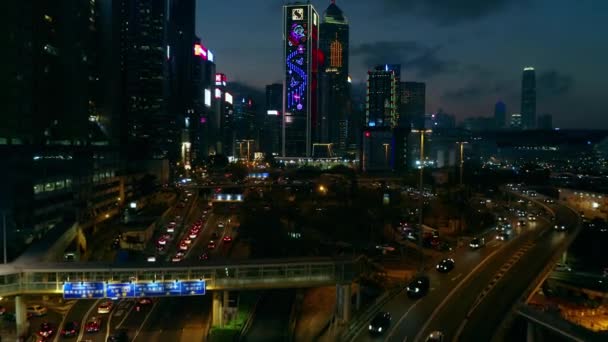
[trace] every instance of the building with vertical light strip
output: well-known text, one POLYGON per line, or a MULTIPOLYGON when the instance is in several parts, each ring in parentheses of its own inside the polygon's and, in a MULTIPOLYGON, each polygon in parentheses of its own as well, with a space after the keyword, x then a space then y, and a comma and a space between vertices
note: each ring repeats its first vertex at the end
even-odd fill
POLYGON ((282 133, 283 137, 282 155, 286 157, 307 157, 312 155, 312 145, 319 127, 318 110, 318 85, 317 74, 318 70, 319 28, 319 16, 311 4, 296 4, 283 5, 283 42, 285 73, 283 85, 283 122, 282 133))
POLYGON ((523 71, 522 77, 521 100, 521 115, 523 127, 525 129, 536 129, 536 92, 535 69, 532 67, 525 67, 523 71))

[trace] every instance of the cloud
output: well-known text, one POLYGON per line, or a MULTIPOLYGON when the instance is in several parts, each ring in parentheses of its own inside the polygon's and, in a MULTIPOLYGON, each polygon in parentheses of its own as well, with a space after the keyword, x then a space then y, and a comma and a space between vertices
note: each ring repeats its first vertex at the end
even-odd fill
POLYGON ((485 98, 492 97, 490 98, 511 99, 516 98, 517 94, 517 84, 513 81, 501 80, 503 81, 497 81, 493 83, 480 81, 475 81, 460 88, 445 91, 442 96, 444 99, 456 102, 461 102, 478 101, 485 98))
POLYGON ((539 97, 543 97, 558 96, 564 95, 570 92, 574 85, 574 79, 572 76, 563 74, 556 70, 550 70, 540 73, 538 76, 536 85, 539 97))
POLYGON ((364 66, 369 68, 379 64, 402 64, 403 72, 416 74, 419 77, 429 78, 437 75, 454 71, 458 68, 458 63, 454 61, 442 58, 440 54, 441 46, 430 47, 416 41, 380 41, 378 42, 361 44, 352 48, 350 53, 352 57, 360 57, 364 66))
POLYGON ((384 0, 386 8, 390 13, 403 13, 425 17, 441 25, 450 25, 470 21, 474 21, 512 7, 517 6, 528 5, 532 0, 384 0))

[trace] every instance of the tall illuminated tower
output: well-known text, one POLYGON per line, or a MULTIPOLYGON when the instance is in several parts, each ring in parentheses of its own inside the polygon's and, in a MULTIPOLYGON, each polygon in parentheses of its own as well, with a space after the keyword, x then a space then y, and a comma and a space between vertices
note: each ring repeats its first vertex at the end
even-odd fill
POLYGON ((332 1, 324 13, 320 27, 320 50, 322 54, 321 63, 319 72, 320 80, 319 100, 320 104, 320 132, 317 137, 322 142, 334 143, 334 150, 342 151, 346 149, 348 129, 348 118, 350 114, 350 92, 348 80, 349 64, 349 27, 348 22, 341 9, 336 5, 335 0, 332 1))
POLYGON ((535 70, 533 67, 527 67, 523 69, 522 82, 521 105, 521 112, 523 124, 524 129, 536 129, 536 93, 535 70))
POLYGON ((285 68, 283 87, 283 138, 282 155, 288 157, 306 157, 312 155, 312 145, 318 124, 318 84, 317 75, 318 71, 319 23, 319 16, 311 4, 296 4, 283 5, 283 45, 285 68))

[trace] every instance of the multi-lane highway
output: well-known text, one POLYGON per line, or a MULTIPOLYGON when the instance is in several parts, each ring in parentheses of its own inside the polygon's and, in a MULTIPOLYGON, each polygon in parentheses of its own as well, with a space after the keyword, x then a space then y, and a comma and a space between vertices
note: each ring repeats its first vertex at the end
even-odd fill
MULTIPOLYGON (((518 229, 509 241, 498 241, 492 233, 486 236, 487 246, 476 251, 466 247, 457 248, 451 255, 456 261, 456 267, 445 275, 431 269, 427 273, 430 279, 430 291, 428 295, 418 300, 409 299, 403 291, 383 306, 380 310, 390 312, 393 317, 391 326, 383 338, 389 341, 424 341, 432 331, 441 331, 448 340, 458 339, 463 341, 474 340, 490 340, 493 332, 499 324, 512 303, 520 296, 547 261, 553 249, 564 240, 564 234, 552 231, 553 222, 548 218, 540 218, 535 222, 530 222, 527 227, 518 229), (478 339, 483 332, 485 338, 478 339)), ((576 215, 567 209, 557 209, 558 221, 571 225, 576 225, 576 215)), ((354 340, 361 341, 375 340, 364 326, 354 340)))

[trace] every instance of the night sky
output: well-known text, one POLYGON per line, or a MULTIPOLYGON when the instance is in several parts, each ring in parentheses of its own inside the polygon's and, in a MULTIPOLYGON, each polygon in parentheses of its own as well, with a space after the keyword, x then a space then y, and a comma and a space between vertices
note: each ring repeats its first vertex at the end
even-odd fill
MULTIPOLYGON (((461 120, 466 117, 492 115, 494 102, 504 100, 508 113, 520 113, 519 95, 522 68, 529 65, 536 68, 538 98, 537 115, 545 113, 553 114, 554 126, 565 128, 608 128, 606 101, 608 94, 608 1, 604 0, 337 0, 337 4, 344 12, 350 22, 350 73, 355 83, 365 82, 365 71, 376 63, 401 63, 403 81, 422 81, 427 83, 427 112, 434 112, 440 108, 461 120)), ((226 73, 230 80, 261 89, 267 84, 281 81, 282 65, 281 0, 197 0, 197 33, 215 54, 218 71, 226 73)), ((321 16, 331 1, 314 0, 313 4, 321 16)))

